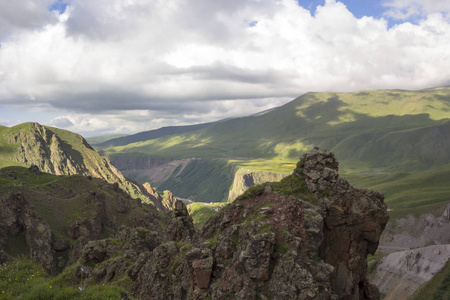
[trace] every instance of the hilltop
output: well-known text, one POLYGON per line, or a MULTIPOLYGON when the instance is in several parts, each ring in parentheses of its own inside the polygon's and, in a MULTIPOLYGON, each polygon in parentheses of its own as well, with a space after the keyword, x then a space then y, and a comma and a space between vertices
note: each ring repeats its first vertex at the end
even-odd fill
POLYGON ((37 123, 25 123, 10 128, 1 126, 0 129, 0 167, 11 166, 20 166, 27 167, 34 165, 44 172, 46 172, 57 175, 72 175, 76 174, 103 179, 110 183, 116 183, 134 198, 139 198, 143 201, 149 203, 154 203, 159 209, 166 209, 165 205, 171 206, 155 190, 151 189, 149 185, 143 186, 124 177, 120 171, 112 165, 108 159, 99 155, 88 143, 82 136, 65 130, 47 126, 43 126, 37 123))
POLYGON ((179 126, 172 126, 164 127, 154 130, 147 131, 125 136, 121 136, 114 138, 107 139, 107 140, 96 144, 96 146, 101 147, 121 146, 133 143, 145 141, 154 139, 170 135, 187 133, 188 132, 200 130, 208 127, 215 123, 214 122, 210 123, 206 123, 193 125, 179 126))

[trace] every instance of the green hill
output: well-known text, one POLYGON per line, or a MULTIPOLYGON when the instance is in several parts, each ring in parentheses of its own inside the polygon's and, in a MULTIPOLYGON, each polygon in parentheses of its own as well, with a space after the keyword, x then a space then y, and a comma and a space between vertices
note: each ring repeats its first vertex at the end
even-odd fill
POLYGON ((96 145, 110 140, 127 136, 126 134, 114 134, 110 135, 106 135, 96 136, 86 138, 87 141, 92 145, 96 145))
POLYGON ((215 123, 204 123, 202 124, 191 125, 181 126, 172 126, 164 127, 154 130, 147 131, 125 136, 109 139, 101 143, 97 143, 99 147, 120 146, 126 145, 132 143, 154 139, 170 135, 179 134, 199 130, 207 127, 215 123))
POLYGON ((73 175, 77 174, 87 176, 103 179, 110 183, 116 183, 124 190, 134 198, 139 198, 143 201, 149 203, 154 203, 161 208, 161 198, 151 194, 142 186, 125 178, 110 162, 107 158, 100 156, 87 142, 82 136, 65 130, 47 126, 43 126, 37 123, 25 123, 10 128, 2 126, 0 128, 0 167, 13 166, 17 166, 28 167, 35 164, 39 169, 45 172, 57 175, 73 175))
MULTIPOLYGON (((108 147, 100 149, 109 156, 145 157, 175 159, 195 157, 209 160, 226 159, 231 166, 238 166, 253 170, 265 170, 280 173, 289 173, 293 169, 292 165, 302 153, 315 146, 331 150, 341 163, 342 173, 367 175, 404 172, 410 174, 417 172, 450 165, 450 87, 441 87, 416 91, 394 90, 374 90, 349 93, 307 93, 280 107, 265 113, 216 123, 204 129, 187 133, 138 142, 116 147, 108 147)), ((217 200, 223 196, 210 194, 217 200)), ((183 178, 178 178, 178 186, 183 182, 183 178)))

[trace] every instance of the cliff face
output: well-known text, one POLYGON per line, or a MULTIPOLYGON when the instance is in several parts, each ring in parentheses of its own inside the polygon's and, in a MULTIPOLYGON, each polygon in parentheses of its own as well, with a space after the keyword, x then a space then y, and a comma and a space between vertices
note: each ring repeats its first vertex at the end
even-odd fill
POLYGON ((311 153, 304 155, 293 174, 278 183, 269 183, 251 188, 206 223, 201 232, 195 234, 192 229, 191 220, 181 202, 177 203, 177 209, 173 211, 173 218, 179 226, 170 227, 169 240, 149 254, 142 256, 135 264, 131 275, 135 282, 133 292, 135 296, 144 299, 187 299, 192 297, 200 299, 379 299, 378 289, 367 282, 366 256, 376 250, 380 236, 388 219, 386 208, 381 194, 354 188, 337 175, 338 165, 332 154, 315 148, 311 153))
POLYGON ((178 160, 147 157, 114 156, 108 156, 113 165, 118 168, 121 172, 127 176, 132 176, 139 179, 148 180, 156 185, 167 181, 170 177, 179 175, 183 171, 187 164, 193 160, 192 158, 178 160))
POLYGON ((332 286, 339 299, 370 299, 374 297, 377 289, 368 283, 367 274, 367 263, 366 258, 368 254, 375 254, 382 233, 388 221, 387 208, 385 204, 383 195, 377 192, 360 189, 352 187, 345 179, 339 178, 338 171, 338 164, 333 155, 315 148, 313 151, 305 155, 299 165, 294 174, 302 172, 309 189, 317 197, 324 210, 324 226, 323 230, 324 238, 319 250, 319 255, 327 263, 334 267, 331 279, 332 286))
POLYGON ((279 174, 266 171, 251 171, 246 172, 242 169, 236 171, 233 181, 232 188, 229 193, 228 197, 228 201, 231 202, 246 191, 249 187, 267 182, 278 181, 287 176, 289 174, 279 174))
POLYGON ((162 211, 166 212, 172 210, 175 205, 176 201, 176 197, 169 191, 165 191, 163 195, 161 195, 157 192, 155 188, 151 187, 149 183, 147 181, 143 186, 147 195, 151 196, 156 207, 162 211))

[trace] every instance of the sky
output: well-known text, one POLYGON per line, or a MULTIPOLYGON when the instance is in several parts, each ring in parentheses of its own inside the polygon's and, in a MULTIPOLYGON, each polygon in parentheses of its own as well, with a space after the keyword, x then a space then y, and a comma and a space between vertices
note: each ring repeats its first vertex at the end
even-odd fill
POLYGON ((23 0, 0 0, 0 125, 9 126, 32 121, 73 131, 88 136, 121 133, 133 133, 167 126, 193 124, 252 114, 282 105, 307 92, 343 92, 370 89, 407 89, 411 90, 450 85, 450 1, 446 0, 216 0, 23 0))

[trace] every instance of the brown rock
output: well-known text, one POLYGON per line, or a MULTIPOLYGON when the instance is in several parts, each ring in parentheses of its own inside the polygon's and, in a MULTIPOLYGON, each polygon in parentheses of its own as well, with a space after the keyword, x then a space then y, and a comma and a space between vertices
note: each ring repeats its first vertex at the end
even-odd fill
POLYGON ((177 200, 175 203, 175 207, 171 213, 171 217, 167 226, 165 235, 167 240, 180 241, 186 242, 190 241, 194 234, 195 230, 192 218, 189 214, 187 208, 181 200, 177 200))

